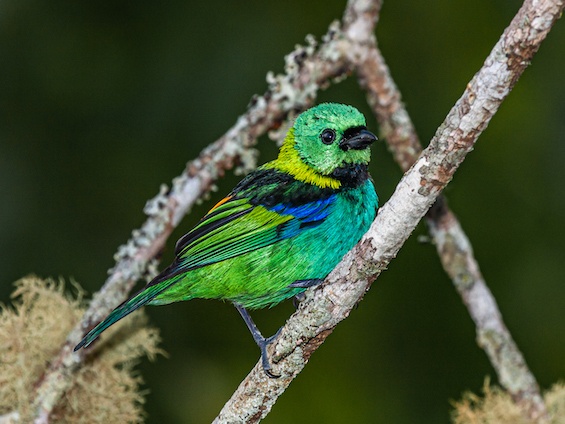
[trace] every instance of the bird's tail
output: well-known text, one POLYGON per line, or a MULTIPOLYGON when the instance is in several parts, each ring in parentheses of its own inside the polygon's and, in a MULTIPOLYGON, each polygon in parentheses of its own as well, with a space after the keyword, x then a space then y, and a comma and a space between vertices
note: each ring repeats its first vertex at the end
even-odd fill
POLYGON ((101 322, 89 331, 80 342, 74 347, 74 352, 83 347, 87 347, 104 331, 109 327, 135 310, 146 304, 172 285, 177 282, 176 278, 153 285, 150 284, 117 307, 101 322))

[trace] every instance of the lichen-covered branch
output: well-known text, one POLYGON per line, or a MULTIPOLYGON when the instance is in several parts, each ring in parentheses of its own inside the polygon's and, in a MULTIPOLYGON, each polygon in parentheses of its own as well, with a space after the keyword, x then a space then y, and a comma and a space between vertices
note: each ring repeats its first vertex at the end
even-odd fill
POLYGON ((538 385, 525 360, 504 323, 496 302, 482 276, 471 245, 455 216, 447 207, 444 199, 438 200, 428 213, 427 220, 430 232, 434 240, 444 268, 454 283, 476 326, 477 342, 486 352, 498 376, 500 383, 528 416, 534 420, 544 421, 548 415, 538 385))
MULTIPOLYGON (((477 339, 479 344, 487 353, 498 375, 500 382, 508 391, 516 402, 522 405, 532 418, 541 421, 546 420, 546 411, 536 382, 502 320, 495 301, 484 281, 468 240, 453 214, 448 210, 443 202, 438 202, 430 212, 428 220, 430 231, 436 240, 436 245, 445 269, 453 280, 477 327, 477 339)), ((445 123, 446 129, 450 128, 452 137, 466 139, 475 137, 475 133, 486 128, 490 118, 526 68, 556 19, 560 17, 565 7, 565 1, 543 1, 527 0, 504 33, 484 65, 484 82, 476 76, 469 85, 464 96, 458 102, 459 109, 462 113, 448 115, 445 123), (482 108, 482 119, 479 126, 472 128, 465 112, 478 107, 482 108), (492 91, 492 98, 475 105, 487 90, 492 91)))
POLYGON ((405 172, 413 165, 422 151, 422 147, 412 122, 402 101, 400 92, 391 76, 389 69, 380 51, 377 46, 376 39, 373 39, 364 60, 356 63, 356 70, 360 87, 366 91, 368 101, 379 123, 380 135, 386 142, 388 147, 399 166, 405 172))
MULTIPOLYGON (((517 404, 533 419, 546 416, 547 412, 540 394, 539 386, 504 323, 496 302, 481 274, 478 264, 474 256, 471 244, 453 212, 449 209, 443 195, 439 197, 426 216, 427 223, 442 264, 461 296, 476 326, 478 343, 486 352, 499 378, 500 383, 509 393, 517 404)), ((367 91, 367 98, 379 122, 382 135, 403 171, 407 171, 417 159, 422 149, 420 142, 407 112, 401 101, 401 96, 391 76, 384 59, 375 43, 374 47, 364 61, 358 64, 357 72, 361 87, 367 91)))
POLYGON ((488 56, 483 66, 467 86, 463 95, 452 109, 426 149, 402 179, 390 199, 381 209, 371 228, 356 247, 347 254, 322 285, 309 291, 297 312, 288 320, 279 337, 270 350, 276 363, 275 371, 282 376, 278 379, 268 379, 258 363, 238 388, 214 422, 219 423, 256 423, 267 415, 278 398, 303 368, 313 352, 361 299, 374 280, 396 255, 417 224, 436 200, 479 137, 530 61, 565 6, 563 0, 527 0, 488 56))

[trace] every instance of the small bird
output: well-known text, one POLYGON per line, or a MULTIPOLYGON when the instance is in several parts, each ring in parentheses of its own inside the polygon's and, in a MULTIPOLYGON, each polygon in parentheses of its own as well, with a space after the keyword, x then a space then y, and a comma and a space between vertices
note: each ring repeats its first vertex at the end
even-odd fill
POLYGON ((334 103, 323 103, 300 114, 287 134, 277 159, 263 165, 240 181, 231 192, 211 209, 194 228, 177 241, 173 263, 146 285, 143 289, 116 308, 100 323, 88 332, 74 350, 89 346, 105 329, 143 305, 161 305, 198 298, 230 301, 240 313, 261 351, 262 366, 267 376, 275 378, 267 353, 267 347, 279 334, 264 339, 247 310, 273 306, 294 296, 299 301, 307 288, 320 284, 341 259, 360 239, 375 218, 378 205, 378 198, 368 171, 371 144, 378 138, 367 130, 364 116, 355 107, 334 103))

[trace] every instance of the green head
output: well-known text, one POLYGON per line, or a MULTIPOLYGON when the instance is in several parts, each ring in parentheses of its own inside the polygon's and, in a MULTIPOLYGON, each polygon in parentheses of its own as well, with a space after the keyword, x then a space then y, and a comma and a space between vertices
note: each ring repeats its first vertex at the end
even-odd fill
POLYGON ((370 144, 376 140, 375 136, 366 129, 366 122, 364 117, 356 108, 347 105, 332 103, 324 103, 307 110, 298 116, 293 126, 289 132, 282 147, 276 166, 280 169, 293 175, 298 179, 306 182, 313 183, 319 186, 337 188, 341 186, 338 175, 358 165, 368 165, 370 158, 370 144))

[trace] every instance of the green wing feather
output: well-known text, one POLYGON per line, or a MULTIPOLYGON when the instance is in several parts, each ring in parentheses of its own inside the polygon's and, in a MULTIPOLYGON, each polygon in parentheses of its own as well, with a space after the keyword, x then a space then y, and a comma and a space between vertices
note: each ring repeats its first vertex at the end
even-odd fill
MULTIPOLYGON (((147 303, 182 279, 184 274, 188 271, 238 256, 296 235, 301 231, 304 218, 304 213, 299 217, 270 210, 260 205, 252 205, 247 198, 235 198, 228 196, 211 209, 196 227, 179 240, 176 246, 176 260, 143 289, 112 311, 108 317, 87 333, 81 342, 75 347, 75 351, 92 343, 103 331, 116 322, 147 303)), ((313 210, 319 214, 319 207, 313 210)))
POLYGON ((245 199, 237 199, 232 201, 228 201, 211 210, 197 226, 180 240, 176 248, 177 258, 168 271, 163 273, 166 278, 198 268, 238 256, 271 244, 290 236, 288 229, 293 226, 289 225, 294 218, 292 215, 283 215, 277 212, 271 211, 260 205, 256 206, 252 205, 245 199))

